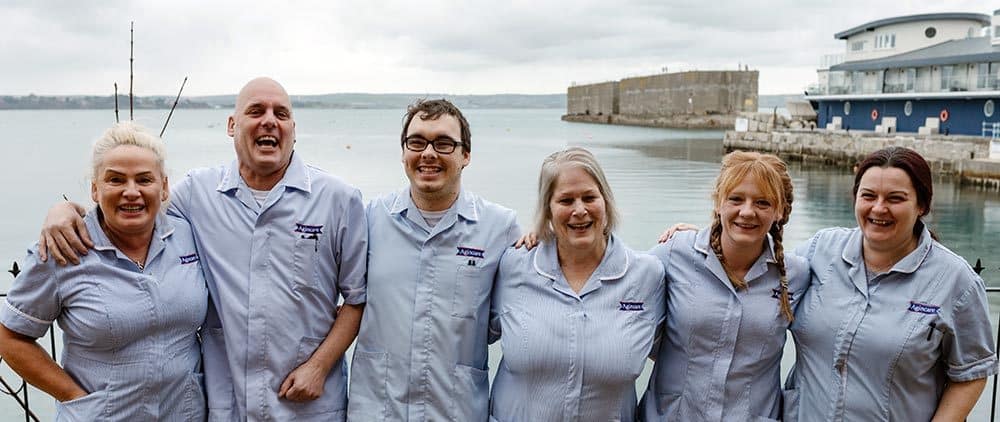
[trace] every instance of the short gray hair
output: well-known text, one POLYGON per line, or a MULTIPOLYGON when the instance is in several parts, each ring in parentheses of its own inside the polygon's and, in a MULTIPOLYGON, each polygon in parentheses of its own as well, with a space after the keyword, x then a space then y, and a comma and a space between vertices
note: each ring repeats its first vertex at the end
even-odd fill
POLYGON ((105 131, 95 142, 92 149, 92 176, 95 180, 99 177, 98 173, 104 159, 105 154, 116 147, 124 145, 132 145, 147 149, 153 152, 156 157, 157 164, 162 176, 166 176, 165 163, 165 147, 163 142, 159 137, 154 135, 142 126, 131 121, 126 121, 114 125, 105 131))
POLYGON ((618 225, 619 215, 612 192, 602 169, 594 155, 586 149, 578 147, 571 147, 564 150, 551 154, 543 161, 539 176, 538 189, 538 201, 536 209, 534 230, 540 240, 551 240, 555 237, 551 224, 551 209, 550 204, 558 177, 565 170, 571 168, 578 168, 583 170, 591 176, 596 183, 605 203, 606 223, 605 234, 613 232, 618 225))

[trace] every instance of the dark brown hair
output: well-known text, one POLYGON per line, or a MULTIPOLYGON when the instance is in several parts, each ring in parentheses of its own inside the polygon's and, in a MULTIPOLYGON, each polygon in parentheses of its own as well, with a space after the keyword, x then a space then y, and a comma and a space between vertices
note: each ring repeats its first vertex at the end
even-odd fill
POLYGON ((462 145, 466 152, 471 152, 471 130, 468 122, 459 109, 449 101, 444 99, 430 100, 420 99, 406 108, 407 110, 403 117, 403 123, 401 137, 401 147, 405 144, 408 127, 413 118, 418 116, 423 120, 436 120, 442 115, 446 114, 454 117, 458 120, 460 127, 462 145))
MULTIPOLYGON (((888 168, 897 168, 903 170, 909 177, 917 196, 917 204, 922 210, 920 218, 930 213, 933 194, 932 176, 928 163, 920 154, 913 150, 905 147, 892 146, 874 152, 866 157, 859 165, 855 177, 852 193, 856 199, 862 177, 867 170, 873 167, 888 168)), ((920 220, 913 228, 914 234, 918 235, 924 226, 920 220)))

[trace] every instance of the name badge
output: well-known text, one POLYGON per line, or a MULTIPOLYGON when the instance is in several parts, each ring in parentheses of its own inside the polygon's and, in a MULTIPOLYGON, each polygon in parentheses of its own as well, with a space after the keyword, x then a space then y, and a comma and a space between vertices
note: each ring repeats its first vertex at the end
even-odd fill
POLYGON ((485 250, 476 248, 459 246, 457 249, 457 256, 463 256, 473 258, 485 258, 485 250))
POLYGON ((323 225, 311 225, 296 223, 296 227, 294 231, 295 232, 306 234, 322 234, 323 225))
POLYGON ((908 311, 913 312, 927 314, 938 314, 940 310, 940 306, 933 305, 910 301, 909 304, 908 311))
POLYGON ((644 302, 629 302, 621 301, 620 304, 619 311, 644 311, 644 302))
POLYGON ((182 264, 188 264, 199 261, 199 257, 195 254, 191 254, 187 255, 181 256, 179 257, 181 265, 182 264))
MULTIPOLYGON (((772 291, 772 298, 779 299, 780 299, 781 295, 781 289, 779 288, 774 288, 772 291)), ((794 298, 793 293, 790 289, 788 292, 789 298, 789 303, 794 302, 794 298)))

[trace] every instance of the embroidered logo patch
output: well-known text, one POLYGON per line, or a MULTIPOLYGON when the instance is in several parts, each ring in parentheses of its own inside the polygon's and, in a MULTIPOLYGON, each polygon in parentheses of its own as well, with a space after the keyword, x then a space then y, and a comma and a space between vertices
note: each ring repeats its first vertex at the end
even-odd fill
POLYGON ((926 314, 938 314, 940 310, 940 306, 933 305, 910 301, 909 304, 908 311, 926 314))
POLYGON ((309 225, 298 223, 296 223, 296 227, 294 231, 299 233, 308 234, 322 234, 323 225, 309 225))
POLYGON ((629 302, 621 301, 620 304, 619 311, 644 311, 644 302, 629 302))
MULTIPOLYGON (((772 298, 779 299, 780 299, 781 295, 781 289, 779 288, 776 288, 772 289, 772 298)), ((788 292, 789 298, 789 302, 794 302, 794 297, 793 293, 790 289, 788 292)))
POLYGON ((199 257, 195 254, 191 254, 187 255, 181 256, 179 257, 181 265, 182 264, 187 264, 199 261, 199 257))
POLYGON ((457 249, 457 256, 464 256, 474 258, 485 258, 485 251, 481 249, 475 248, 458 246, 457 249))

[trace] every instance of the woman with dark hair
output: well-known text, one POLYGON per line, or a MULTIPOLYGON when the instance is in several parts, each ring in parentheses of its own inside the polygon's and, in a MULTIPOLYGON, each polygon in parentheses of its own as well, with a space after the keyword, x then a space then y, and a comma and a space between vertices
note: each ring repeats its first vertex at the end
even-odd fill
POLYGON ((655 355, 656 362, 648 388, 639 407, 640 419, 647 421, 742 421, 775 420, 781 416, 780 364, 788 326, 793 320, 793 310, 808 283, 809 270, 803 259, 783 253, 783 231, 792 210, 792 184, 784 163, 776 156, 751 152, 734 152, 724 156, 713 194, 713 223, 708 230, 681 232, 649 252, 661 260, 666 274, 668 317, 655 355))
POLYGON ((936 241, 921 219, 930 212, 933 193, 930 169, 921 155, 907 148, 892 147, 874 152, 858 166, 853 190, 857 229, 837 228, 821 230, 795 252, 809 261, 812 273, 811 286, 799 306, 791 329, 797 345, 796 365, 786 384, 786 420, 889 421, 963 420, 973 408, 985 385, 985 378, 997 372, 997 359, 994 350, 984 283, 967 262, 936 241))

